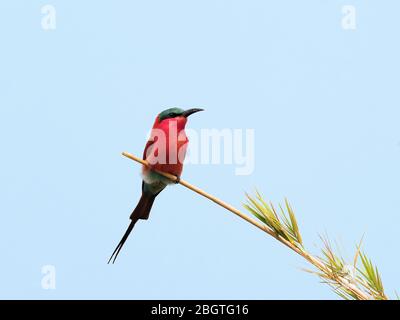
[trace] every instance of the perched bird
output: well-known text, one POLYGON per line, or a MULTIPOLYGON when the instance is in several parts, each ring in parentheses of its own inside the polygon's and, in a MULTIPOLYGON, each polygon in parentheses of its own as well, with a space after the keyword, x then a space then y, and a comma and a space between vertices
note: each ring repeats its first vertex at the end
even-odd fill
POLYGON ((155 199, 159 193, 165 189, 168 184, 174 183, 155 172, 155 170, 172 174, 178 178, 178 183, 182 173, 184 160, 189 142, 185 132, 188 117, 193 114, 204 110, 198 108, 183 110, 179 108, 171 108, 162 112, 157 116, 151 132, 150 138, 145 147, 143 158, 149 163, 149 167, 143 165, 142 172, 143 181, 142 184, 142 195, 138 204, 130 216, 131 222, 125 234, 112 255, 108 263, 115 262, 120 252, 138 220, 147 220, 155 199))

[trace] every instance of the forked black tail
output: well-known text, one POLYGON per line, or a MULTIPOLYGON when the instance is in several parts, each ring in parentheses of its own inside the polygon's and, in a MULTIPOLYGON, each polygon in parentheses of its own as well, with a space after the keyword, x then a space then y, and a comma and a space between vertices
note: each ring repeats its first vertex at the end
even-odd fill
POLYGON ((125 243, 133 229, 137 221, 133 220, 132 220, 125 234, 114 251, 111 257, 108 262, 108 264, 110 264, 112 260, 113 265, 115 263, 117 258, 125 243))
POLYGON ((116 248, 108 262, 109 265, 111 262, 114 264, 119 254, 137 222, 139 220, 148 220, 152 206, 157 195, 153 195, 148 193, 143 193, 141 198, 137 206, 133 212, 130 218, 132 220, 126 232, 116 248))

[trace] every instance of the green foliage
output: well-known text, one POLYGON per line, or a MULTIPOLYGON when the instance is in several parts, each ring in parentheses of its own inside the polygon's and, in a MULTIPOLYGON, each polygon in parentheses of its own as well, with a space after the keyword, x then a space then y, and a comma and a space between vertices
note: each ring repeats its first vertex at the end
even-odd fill
POLYGON ((361 253, 360 256, 362 264, 362 268, 359 271, 359 277, 361 282, 365 288, 376 300, 388 300, 385 294, 381 276, 377 268, 367 256, 365 253, 361 253))
POLYGON ((288 241, 292 244, 299 248, 303 247, 303 242, 295 215, 287 199, 283 208, 280 204, 279 207, 279 211, 276 210, 272 203, 269 204, 264 201, 260 193, 256 192, 256 198, 246 194, 248 203, 243 206, 269 228, 278 236, 288 241))
POLYGON ((317 269, 317 271, 309 270, 304 270, 310 273, 318 276, 322 282, 330 286, 334 292, 344 299, 349 300, 387 300, 388 298, 385 294, 381 276, 378 269, 361 249, 362 245, 362 240, 356 248, 356 252, 352 263, 348 263, 339 253, 334 250, 328 237, 321 237, 323 245, 321 251, 321 256, 313 256, 307 252, 304 246, 298 223, 293 210, 286 198, 283 206, 279 205, 279 212, 272 203, 267 203, 258 191, 254 197, 246 194, 247 202, 244 206, 247 210, 265 225, 278 240, 284 243, 301 255, 317 269))

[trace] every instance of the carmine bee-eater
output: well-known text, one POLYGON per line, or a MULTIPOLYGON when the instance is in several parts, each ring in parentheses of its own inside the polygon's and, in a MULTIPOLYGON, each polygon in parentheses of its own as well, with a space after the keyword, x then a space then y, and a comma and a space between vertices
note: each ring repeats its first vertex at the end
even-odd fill
POLYGON ((151 134, 150 138, 145 147, 143 157, 149 164, 149 166, 143 166, 142 171, 143 182, 142 183, 142 195, 139 202, 130 217, 131 222, 125 234, 110 258, 109 262, 115 262, 120 252, 138 220, 147 220, 156 197, 165 189, 168 184, 174 183, 154 171, 154 170, 169 173, 177 177, 179 181, 183 168, 183 164, 186 154, 187 147, 189 142, 185 132, 188 117, 193 114, 204 110, 196 108, 185 111, 179 108, 171 108, 160 113, 156 118, 151 134))

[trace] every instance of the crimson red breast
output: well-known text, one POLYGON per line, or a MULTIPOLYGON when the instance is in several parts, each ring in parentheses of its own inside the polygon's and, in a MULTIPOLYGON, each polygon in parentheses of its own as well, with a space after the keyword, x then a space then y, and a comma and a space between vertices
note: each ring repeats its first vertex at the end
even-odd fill
POLYGON ((204 110, 197 108, 186 110, 179 108, 170 108, 158 114, 154 123, 151 133, 150 138, 145 147, 143 158, 148 161, 149 167, 143 165, 142 174, 143 178, 142 187, 142 195, 136 207, 130 217, 131 222, 126 232, 113 253, 109 261, 114 263, 135 225, 140 220, 147 220, 156 197, 172 182, 154 171, 156 170, 172 174, 180 178, 182 171, 188 145, 189 142, 185 132, 185 128, 190 115, 204 110))

